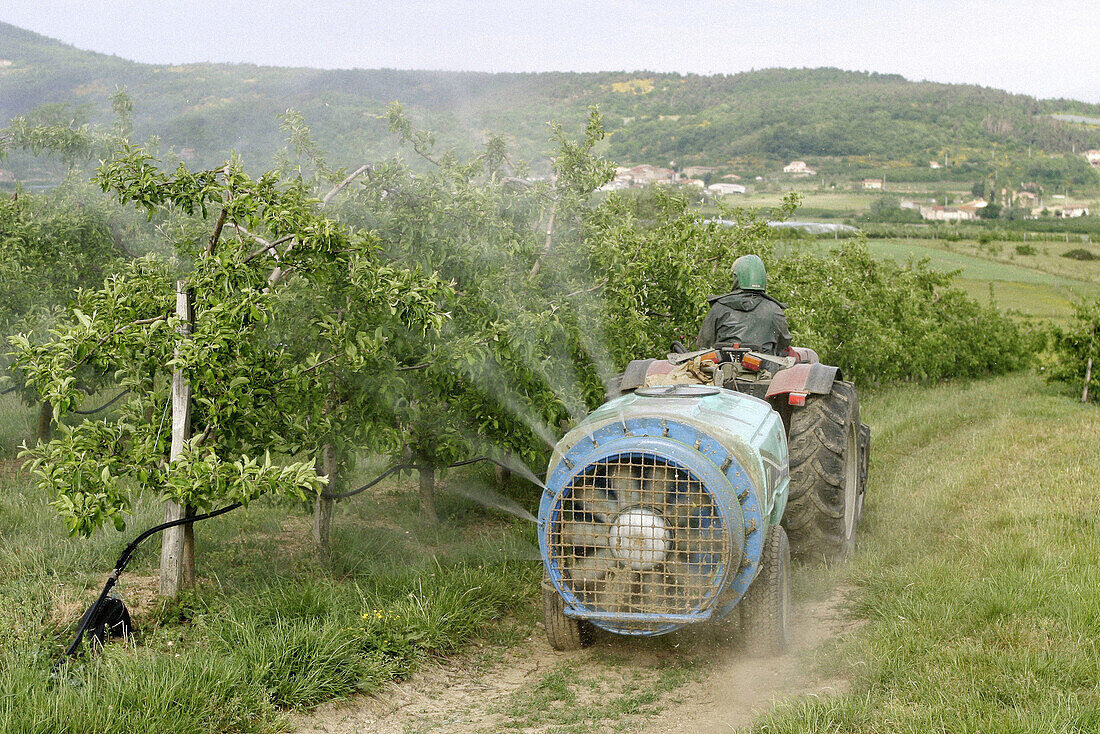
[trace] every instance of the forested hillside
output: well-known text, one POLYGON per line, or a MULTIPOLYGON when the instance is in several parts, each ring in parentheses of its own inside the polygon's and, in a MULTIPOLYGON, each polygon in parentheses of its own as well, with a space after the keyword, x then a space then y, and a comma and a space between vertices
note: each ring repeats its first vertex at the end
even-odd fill
MULTIPOLYGON (((139 138, 156 133, 165 147, 200 165, 214 165, 236 149, 253 165, 268 159, 283 143, 275 116, 291 107, 302 111, 321 143, 339 161, 379 157, 395 150, 378 116, 387 104, 398 99, 419 126, 435 131, 441 144, 468 153, 492 134, 502 134, 520 159, 542 158, 549 149, 547 121, 578 127, 589 105, 600 105, 608 130, 607 155, 623 164, 709 164, 756 172, 794 158, 811 159, 822 173, 839 173, 890 165, 896 180, 965 179, 984 174, 994 160, 1017 159, 1019 177, 1065 181, 1074 186, 1094 183, 1083 157, 1071 154, 1100 146, 1099 127, 1051 118, 1052 113, 1100 116, 1100 106, 1065 100, 1041 100, 977 86, 911 82, 897 76, 824 69, 770 69, 731 75, 702 76, 637 72, 499 74, 385 70, 322 70, 222 64, 148 65, 85 51, 0 23, 0 122, 25 114, 77 123, 107 118, 108 96, 124 86, 135 101, 135 131, 139 138), (946 158, 956 169, 929 170, 928 160, 946 158)), ((32 162, 18 156, 6 166, 27 177, 32 162)))

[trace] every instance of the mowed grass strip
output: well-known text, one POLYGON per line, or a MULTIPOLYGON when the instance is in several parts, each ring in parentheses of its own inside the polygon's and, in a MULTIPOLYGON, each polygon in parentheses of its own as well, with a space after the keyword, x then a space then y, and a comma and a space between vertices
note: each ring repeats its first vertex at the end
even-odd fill
POLYGON ((837 650, 835 660, 853 682, 848 695, 796 701, 783 706, 753 727, 756 732, 1097 732, 1100 724, 1100 412, 1080 405, 1030 375, 1019 374, 963 386, 900 388, 864 398, 863 416, 875 428, 872 476, 861 550, 842 574, 856 589, 850 613, 868 622, 837 650))

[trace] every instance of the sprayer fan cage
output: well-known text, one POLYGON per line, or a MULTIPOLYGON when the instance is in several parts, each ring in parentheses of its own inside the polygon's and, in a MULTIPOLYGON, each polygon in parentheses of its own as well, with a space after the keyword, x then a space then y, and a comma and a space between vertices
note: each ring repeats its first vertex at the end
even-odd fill
POLYGON ((638 629, 648 626, 640 617, 693 613, 705 609, 719 589, 724 569, 731 563, 731 543, 721 512, 703 482, 693 473, 677 463, 649 453, 624 453, 590 463, 577 473, 561 493, 547 539, 550 563, 559 571, 563 590, 571 592, 577 605, 592 612, 634 616, 638 629))

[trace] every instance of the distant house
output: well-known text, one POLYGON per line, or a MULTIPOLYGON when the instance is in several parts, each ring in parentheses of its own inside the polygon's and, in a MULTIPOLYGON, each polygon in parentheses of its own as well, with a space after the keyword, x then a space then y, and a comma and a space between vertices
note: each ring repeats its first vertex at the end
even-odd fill
POLYGON ((900 202, 900 209, 905 210, 918 210, 922 207, 918 202, 910 200, 904 200, 900 202))
POLYGON ((12 171, 5 169, 0 169, 0 183, 11 183, 15 181, 15 177, 12 171))
POLYGON ((642 164, 629 169, 629 173, 635 185, 643 186, 659 182, 670 182, 674 180, 675 174, 673 170, 646 164, 642 164))
POLYGON ((1038 203, 1039 197, 1037 193, 1030 191, 1018 191, 1013 194, 1012 197, 1014 203, 1020 206, 1031 206, 1038 203))
POLYGON ((724 180, 733 181, 737 181, 742 180, 740 176, 730 173, 732 174, 727 174, 720 177, 724 180))
POLYGON ((746 187, 740 184, 726 183, 715 183, 707 187, 707 191, 713 195, 720 196, 736 194, 744 194, 746 191, 746 187))
POLYGON ((681 173, 685 178, 693 179, 715 174, 717 173, 718 169, 717 167, 709 166, 689 166, 682 169, 681 173))
POLYGON ((615 176, 611 181, 598 188, 599 191, 615 191, 630 188, 635 183, 631 174, 631 169, 627 167, 617 166, 615 169, 615 176))
POLYGON ((783 172, 789 174, 796 176, 809 176, 816 175, 816 171, 808 167, 804 161, 793 161, 783 168, 783 172))
POLYGON ((971 213, 974 216, 970 217, 975 220, 981 216, 981 210, 988 206, 988 202, 982 199, 977 199, 957 206, 958 210, 971 213))
POLYGON ((970 221, 977 219, 977 214, 975 209, 969 208, 946 206, 932 205, 930 206, 920 206, 920 214, 923 219, 933 221, 945 221, 949 222, 970 221))
POLYGON ((1085 156, 1090 165, 1100 168, 1100 150, 1088 150, 1085 154, 1085 156))
POLYGON ((182 148, 179 152, 179 156, 181 160, 186 161, 194 161, 197 157, 196 152, 194 148, 186 147, 188 148, 182 148))
POLYGON ((942 166, 938 161, 932 160, 933 161, 929 161, 929 167, 932 169, 938 169, 942 168, 942 166))
POLYGON ((883 179, 869 179, 862 179, 862 188, 865 190, 883 190, 883 179))
POLYGON ((696 187, 702 189, 706 188, 706 184, 702 179, 694 178, 685 178, 678 182, 680 185, 696 187))
POLYGON ((1032 209, 1032 217, 1038 217, 1046 213, 1052 216, 1065 219, 1089 216, 1089 210, 1087 207, 1078 205, 1057 205, 1053 206, 1040 207, 1032 209))

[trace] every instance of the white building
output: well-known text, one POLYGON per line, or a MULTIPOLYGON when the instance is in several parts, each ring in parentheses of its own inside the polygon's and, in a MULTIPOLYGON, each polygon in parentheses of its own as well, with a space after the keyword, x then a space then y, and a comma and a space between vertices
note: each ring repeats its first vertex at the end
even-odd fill
POLYGON ((957 207, 932 205, 934 206, 920 206, 920 212, 922 219, 933 221, 949 221, 947 222, 971 221, 977 218, 976 210, 957 207))
POLYGON ((707 191, 713 195, 718 196, 737 194, 742 194, 746 193, 746 187, 740 184, 726 183, 715 183, 707 187, 707 191))
POLYGON ((808 167, 804 161, 793 161, 783 168, 783 172, 797 176, 807 176, 816 175, 816 171, 808 167))

